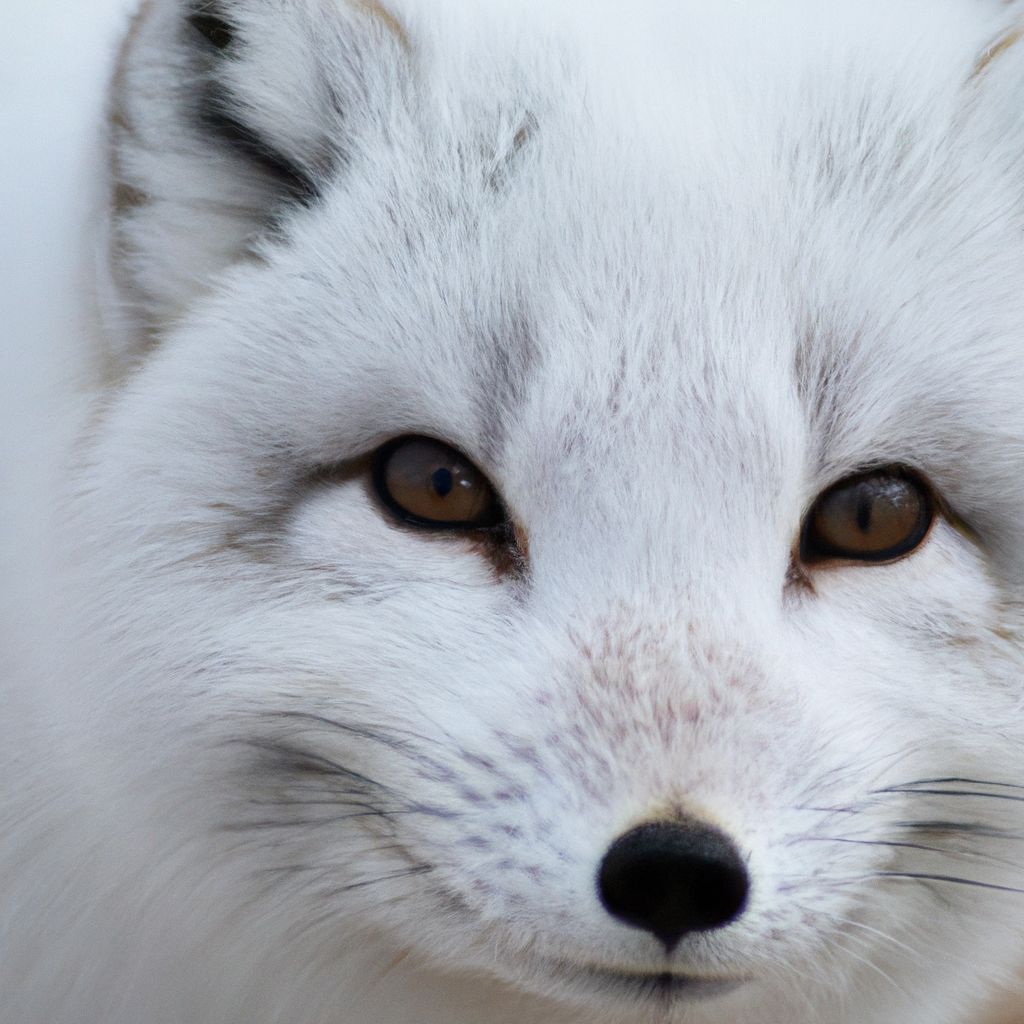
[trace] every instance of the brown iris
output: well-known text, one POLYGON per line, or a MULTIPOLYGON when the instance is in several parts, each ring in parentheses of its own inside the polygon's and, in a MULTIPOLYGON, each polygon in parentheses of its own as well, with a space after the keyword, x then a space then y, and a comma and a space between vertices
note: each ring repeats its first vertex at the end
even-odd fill
POLYGON ((378 495, 387 507, 405 522, 442 529, 471 529, 495 526, 503 520, 501 505, 490 482, 462 453, 444 443, 425 437, 410 436, 396 439, 380 449, 374 460, 373 477, 378 495))
POLYGON ((833 559, 846 559, 867 562, 880 562, 895 559, 912 551, 923 541, 934 517, 934 501, 928 488, 914 474, 899 468, 885 468, 864 473, 841 480, 819 496, 807 516, 801 537, 800 556, 805 563, 833 559))

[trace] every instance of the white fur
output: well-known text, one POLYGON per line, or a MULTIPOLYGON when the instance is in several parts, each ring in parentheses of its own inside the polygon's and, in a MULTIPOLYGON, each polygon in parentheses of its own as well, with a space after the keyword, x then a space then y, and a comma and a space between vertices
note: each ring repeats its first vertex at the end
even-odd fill
POLYGON ((901 871, 1024 888, 1024 801, 1024 747, 1024 115, 1024 44, 978 62, 1024 15, 1016 4, 966 0, 571 3, 400 0, 385 15, 337 0, 223 0, 240 46, 225 58, 184 27, 181 0, 151 0, 128 45, 115 96, 115 178, 133 192, 114 209, 105 326, 110 370, 77 447, 58 545, 53 645, 9 684, 0 811, 0 1016, 15 1024, 957 1024, 1017 959, 1024 897, 1004 890, 885 876, 901 871), (679 809, 706 816, 736 839, 754 879, 749 910, 729 927, 682 942, 669 964, 655 939, 613 920, 596 899, 594 875, 608 844, 633 825, 679 809), (500 574, 473 544, 392 526, 358 472, 316 477, 406 432, 439 436, 465 451, 491 477, 530 539, 527 574, 500 574), (930 477, 950 508, 920 550, 893 565, 812 568, 809 586, 791 581, 789 562, 804 511, 827 485, 867 464, 908 463, 930 477), (278 179, 199 126, 197 98, 209 79, 226 82, 244 119, 318 189, 308 207, 286 196, 278 179), (642 1004, 570 975, 590 967, 747 978, 721 998, 642 1004), (928 787, 978 793, 956 797, 906 791, 908 783, 948 777, 989 781, 928 787), (966 822, 985 829, 921 833, 908 821, 966 822))

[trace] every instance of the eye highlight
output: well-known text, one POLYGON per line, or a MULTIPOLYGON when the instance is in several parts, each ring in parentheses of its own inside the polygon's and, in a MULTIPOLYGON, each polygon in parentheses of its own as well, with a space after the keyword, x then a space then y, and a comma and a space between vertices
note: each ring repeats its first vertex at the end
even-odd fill
POLYGON ((410 524, 438 529, 467 530, 492 527, 503 521, 504 513, 493 486, 466 456, 446 444, 426 437, 409 436, 396 439, 383 446, 374 457, 372 473, 374 486, 381 501, 401 520, 410 524))
POLYGON ((843 559, 874 563, 894 560, 915 550, 927 535, 935 514, 935 501, 929 488, 911 472, 897 467, 874 470, 841 480, 819 496, 805 519, 800 542, 800 561, 811 563, 832 559, 843 559))

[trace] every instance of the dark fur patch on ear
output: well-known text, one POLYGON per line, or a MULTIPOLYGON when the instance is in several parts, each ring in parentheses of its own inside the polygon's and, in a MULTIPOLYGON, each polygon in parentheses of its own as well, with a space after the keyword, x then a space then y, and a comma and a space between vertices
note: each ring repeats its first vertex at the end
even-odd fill
POLYGON ((226 62, 232 63, 245 58, 243 41, 220 0, 191 0, 185 20, 192 31, 195 45, 194 60, 197 76, 201 83, 193 108, 201 134, 231 150, 274 183, 284 200, 309 205, 318 198, 320 190, 312 175, 295 160, 291 158, 260 130, 249 123, 245 114, 245 104, 238 101, 231 88, 218 77, 226 62))
POLYGON ((219 50, 227 50, 234 41, 234 29, 227 20, 217 14, 217 6, 209 1, 195 8, 187 19, 190 25, 211 44, 219 50))
POLYGON ((226 89, 216 82, 210 82, 205 90, 198 109, 201 131, 224 144, 279 183, 282 191, 289 199, 309 206, 318 198, 320 190, 316 182, 300 167, 277 148, 258 131, 243 121, 238 115, 226 89))

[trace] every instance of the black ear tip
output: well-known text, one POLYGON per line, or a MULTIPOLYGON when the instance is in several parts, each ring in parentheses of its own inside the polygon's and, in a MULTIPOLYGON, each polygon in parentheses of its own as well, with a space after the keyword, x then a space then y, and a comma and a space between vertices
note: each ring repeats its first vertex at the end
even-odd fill
POLYGON ((211 44, 219 50, 226 50, 234 42, 234 32, 231 25, 223 19, 209 12, 209 4, 202 10, 194 11, 188 18, 189 24, 211 44))

